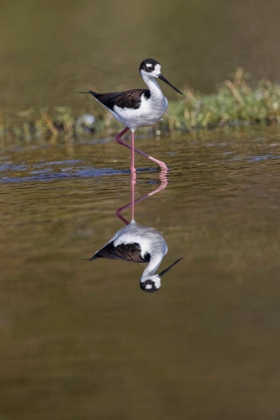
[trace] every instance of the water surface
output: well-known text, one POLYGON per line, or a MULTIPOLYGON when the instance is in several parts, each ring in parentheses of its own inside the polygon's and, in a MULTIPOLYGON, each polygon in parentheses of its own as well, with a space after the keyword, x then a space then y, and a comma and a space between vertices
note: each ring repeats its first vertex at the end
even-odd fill
MULTIPOLYGON (((139 131, 136 141, 139 148, 167 162, 170 167, 167 189, 136 205, 136 221, 161 230, 170 249, 160 269, 183 256, 183 260, 168 273, 159 292, 147 295, 139 289, 138 281, 144 266, 118 261, 83 261, 106 243, 123 224, 115 215, 115 210, 130 201, 129 152, 112 141, 96 136, 89 140, 15 144, 1 150, 0 159, 1 192, 0 201, 1 258, 0 299, 0 419, 152 419, 265 419, 278 419, 280 414, 279 396, 280 378, 279 371, 280 333, 279 291, 280 253, 279 190, 280 130, 273 126, 228 128, 159 138, 142 138, 139 131)), ((145 158, 137 157, 138 176, 136 193, 139 197, 158 187, 158 174, 145 158)), ((129 219, 129 209, 123 213, 129 219)))

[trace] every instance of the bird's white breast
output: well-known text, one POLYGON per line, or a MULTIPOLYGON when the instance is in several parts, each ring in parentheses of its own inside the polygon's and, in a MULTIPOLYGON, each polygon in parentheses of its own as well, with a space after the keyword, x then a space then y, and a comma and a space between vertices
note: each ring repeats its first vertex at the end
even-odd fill
POLYGON ((118 121, 133 130, 142 127, 153 125, 159 121, 163 116, 168 106, 168 102, 166 98, 162 95, 158 98, 153 98, 152 96, 147 100, 143 94, 141 100, 141 104, 138 109, 122 108, 115 105, 112 113, 118 121))

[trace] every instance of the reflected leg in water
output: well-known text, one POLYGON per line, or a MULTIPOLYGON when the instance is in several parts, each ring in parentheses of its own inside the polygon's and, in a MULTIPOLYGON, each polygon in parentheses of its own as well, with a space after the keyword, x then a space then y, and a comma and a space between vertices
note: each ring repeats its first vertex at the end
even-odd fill
POLYGON ((149 155, 139 150, 134 147, 134 131, 132 131, 131 139, 132 145, 133 146, 131 146, 123 141, 122 141, 121 137, 130 129, 127 127, 119 133, 116 137, 116 141, 120 144, 132 150, 133 162, 132 162, 131 161, 131 169, 132 173, 136 172, 134 165, 134 151, 156 163, 160 168, 163 173, 167 173, 168 169, 165 163, 161 161, 156 159, 149 155), (133 167, 132 164, 132 163, 133 163, 133 167))
POLYGON ((131 176, 131 202, 124 206, 120 208, 116 211, 116 216, 121 220, 127 225, 129 224, 128 220, 123 217, 121 213, 126 209, 131 207, 131 220, 134 220, 134 216, 135 212, 134 209, 136 204, 149 197, 165 189, 168 184, 168 180, 166 174, 167 173, 161 172, 159 177, 160 179, 160 185, 154 190, 136 200, 135 199, 135 190, 136 178, 135 180, 133 176, 131 176))

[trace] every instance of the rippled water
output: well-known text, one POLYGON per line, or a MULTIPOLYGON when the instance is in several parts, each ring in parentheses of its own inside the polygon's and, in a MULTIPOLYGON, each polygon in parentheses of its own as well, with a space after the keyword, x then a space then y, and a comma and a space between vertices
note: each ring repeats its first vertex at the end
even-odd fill
MULTIPOLYGON (((136 205, 136 221, 162 231, 169 248, 161 269, 183 256, 183 260, 166 275, 160 291, 150 295, 142 292, 137 284, 144 266, 118 261, 99 260, 90 263, 81 259, 90 257, 124 225, 115 215, 116 209, 130 202, 129 153, 110 139, 84 140, 13 145, 0 152, 1 193, 0 198, 1 261, 0 298, 0 419, 165 419, 278 419, 280 414, 279 393, 280 313, 279 309, 280 237, 279 207, 280 203, 280 131, 275 127, 240 127, 159 138, 136 138, 137 147, 165 161, 170 167, 167 189, 136 205)), ((159 186, 158 172, 143 157, 137 157, 138 176, 136 192, 138 198, 159 186)), ((129 209, 123 213, 129 219, 129 209)))

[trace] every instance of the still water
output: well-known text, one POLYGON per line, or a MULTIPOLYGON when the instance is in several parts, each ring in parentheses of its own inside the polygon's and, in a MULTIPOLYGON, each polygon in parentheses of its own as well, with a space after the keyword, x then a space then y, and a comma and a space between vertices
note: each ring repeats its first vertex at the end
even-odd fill
MULTIPOLYGON (((60 141, 8 145, 0 154, 1 193, 0 200, 1 259, 0 266, 0 419, 107 419, 238 419, 279 419, 280 355, 279 264, 280 248, 279 196, 280 130, 274 126, 228 128, 155 138, 141 138, 140 131, 135 141, 139 148, 166 162, 170 168, 166 188, 135 205, 135 221, 160 230, 170 249, 160 266, 161 270, 179 258, 184 257, 162 280, 162 288, 154 294, 142 293, 138 284, 144 265, 114 260, 86 261, 124 225, 115 215, 116 210, 130 202, 129 152, 112 141, 96 136, 92 140, 60 141)), ((160 187, 159 175, 143 157, 135 157, 139 170, 136 188, 136 199, 160 187)), ((128 208, 122 214, 129 220, 130 212, 128 208)))

